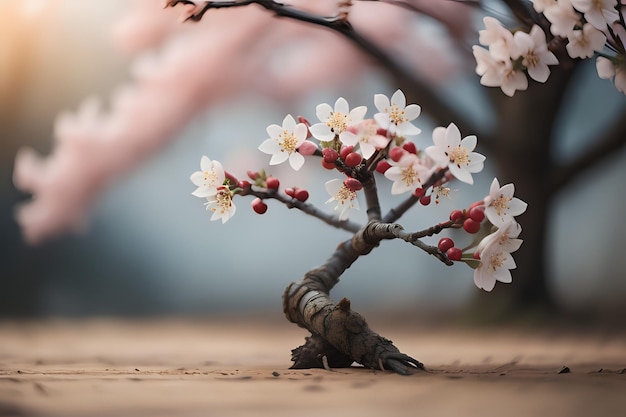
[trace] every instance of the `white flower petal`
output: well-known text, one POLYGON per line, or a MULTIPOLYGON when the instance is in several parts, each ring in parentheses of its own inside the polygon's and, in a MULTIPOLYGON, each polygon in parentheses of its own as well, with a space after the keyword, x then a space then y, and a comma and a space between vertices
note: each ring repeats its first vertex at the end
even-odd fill
POLYGON ((281 149, 280 145, 278 143, 275 139, 270 138, 262 142, 258 149, 262 152, 267 154, 271 154, 280 153, 281 149))
POLYGON ((288 113, 283 120, 282 125, 283 130, 286 130, 290 132, 293 132, 295 128, 296 124, 296 122, 294 118, 289 114, 288 113))
POLYGON ((307 126, 303 123, 298 123, 295 127, 293 131, 294 135, 297 139, 297 144, 296 148, 300 146, 306 139, 308 134, 308 130, 307 126))
POLYGON ((289 163, 292 168, 297 171, 302 167, 305 161, 305 159, 301 154, 297 152, 293 152, 289 157, 289 163))
POLYGON ((337 112, 347 115, 349 114, 349 105, 346 99, 342 97, 340 97, 335 101, 334 111, 337 112))
POLYGON ((309 130, 312 136, 321 141, 331 141, 335 135, 325 123, 318 123, 311 126, 309 130))
POLYGON ((330 116, 333 111, 333 109, 330 105, 326 103, 323 103, 316 106, 316 115, 321 122, 325 123, 330 116))
POLYGON ((394 93, 391 98, 391 104, 395 105, 399 108, 405 108, 406 104, 406 99, 404 93, 399 89, 394 92, 394 93))
POLYGON ((282 152, 278 151, 280 152, 273 153, 269 163, 271 165, 276 165, 284 162, 289 158, 289 154, 286 152, 282 152))
POLYGON ((377 109, 380 113, 385 113, 390 107, 390 103, 389 99, 386 95, 382 94, 375 94, 374 101, 375 105, 377 109))
POLYGON ((419 105, 415 104, 411 104, 405 107, 405 118, 409 121, 416 119, 420 114, 421 112, 421 108, 419 105))
POLYGON ((280 126, 276 124, 272 124, 266 128, 266 130, 268 134, 271 138, 277 138, 283 132, 283 128, 280 126))
POLYGON ((360 106, 353 109, 349 112, 349 118, 352 120, 350 124, 355 124, 361 122, 364 118, 367 111, 367 107, 365 106, 360 106))
POLYGON ((213 164, 211 160, 206 156, 202 155, 200 165, 201 171, 209 171, 213 168, 213 164))

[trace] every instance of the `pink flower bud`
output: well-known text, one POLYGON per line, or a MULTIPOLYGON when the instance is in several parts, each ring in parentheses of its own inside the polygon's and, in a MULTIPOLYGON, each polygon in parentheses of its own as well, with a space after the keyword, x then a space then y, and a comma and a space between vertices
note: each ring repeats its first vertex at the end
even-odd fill
POLYGON ((266 186, 268 189, 277 190, 279 187, 280 183, 278 179, 270 176, 271 177, 267 177, 266 182, 266 186))
POLYGON ((303 155, 313 155, 317 149, 317 147, 313 142, 306 140, 298 147, 298 152, 303 155))
POLYGON ((309 194, 307 190, 303 189, 296 189, 294 195, 294 197, 298 200, 302 202, 304 202, 309 198, 309 194))
POLYGON ((263 214, 266 212, 268 207, 266 203, 265 203, 259 198, 255 198, 252 202, 251 204, 254 211, 258 214, 263 214))

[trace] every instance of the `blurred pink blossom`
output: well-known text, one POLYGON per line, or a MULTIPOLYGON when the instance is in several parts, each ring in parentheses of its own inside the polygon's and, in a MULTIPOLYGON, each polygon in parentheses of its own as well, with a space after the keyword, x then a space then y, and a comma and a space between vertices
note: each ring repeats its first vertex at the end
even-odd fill
MULTIPOLYGON (((85 227, 90 208, 105 186, 161 148, 197 114, 213 105, 242 93, 263 95, 276 100, 296 98, 319 86, 338 89, 344 83, 354 83, 371 64, 368 57, 347 41, 331 31, 286 19, 279 19, 258 7, 212 10, 199 22, 180 22, 179 10, 162 9, 162 4, 153 0, 140 0, 129 5, 128 13, 112 30, 113 38, 122 53, 135 56, 132 72, 133 82, 117 89, 111 96, 109 108, 105 109, 96 98, 87 99, 76 112, 60 114, 54 129, 55 146, 48 157, 40 157, 31 149, 21 149, 16 156, 14 179, 16 187, 33 195, 33 199, 18 207, 16 215, 27 243, 36 244, 67 231, 80 231, 85 227)), ((392 54, 397 54, 418 73, 434 82, 444 80, 457 67, 448 50, 434 47, 413 30, 416 15, 402 8, 380 3, 356 2, 349 17, 357 31, 386 48, 392 54)), ((454 1, 417 1, 413 3, 426 13, 442 21, 456 38, 469 29, 468 8, 454 1)), ((336 2, 331 0, 313 2, 301 0, 292 2, 295 6, 326 15, 334 15, 336 2)))

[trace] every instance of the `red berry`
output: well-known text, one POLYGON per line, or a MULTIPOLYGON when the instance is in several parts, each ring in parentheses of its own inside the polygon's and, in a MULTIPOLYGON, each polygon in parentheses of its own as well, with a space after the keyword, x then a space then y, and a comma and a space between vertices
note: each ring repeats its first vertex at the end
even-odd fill
POLYGON ((469 209, 479 206, 484 205, 484 202, 481 200, 473 202, 470 206, 469 209))
POLYGON ((340 154, 341 158, 345 160, 346 156, 354 150, 354 146, 350 145, 345 145, 341 147, 340 154))
POLYGON ((468 217, 479 223, 483 221, 485 217, 484 211, 484 207, 478 206, 473 206, 475 207, 470 208, 468 212, 468 217))
POLYGON ((264 214, 267 210, 268 207, 266 203, 265 203, 259 198, 255 198, 252 202, 252 207, 255 212, 259 214, 264 214))
POLYGON ((462 219, 466 216, 465 215, 462 210, 453 210, 450 214, 450 220, 453 221, 457 221, 462 219))
POLYGON ((429 195, 423 195, 423 196, 419 198, 420 205, 421 204, 425 206, 429 205, 431 201, 431 196, 429 195))
POLYGON ((360 164, 362 160, 362 156, 358 153, 354 152, 350 152, 345 156, 344 161, 347 166, 353 168, 360 164))
POLYGON ((462 250, 456 247, 451 247, 453 248, 449 248, 446 252, 446 254, 450 260, 455 261, 459 261, 462 256, 462 250))
POLYGON ((376 167, 376 171, 382 174, 384 174, 391 166, 388 161, 384 160, 380 160, 382 161, 379 161, 376 167))
POLYGON ((398 162, 402 156, 403 156, 405 151, 403 149, 398 147, 393 147, 389 152, 389 156, 394 162, 398 162))
POLYGON ((463 227, 466 232, 471 234, 475 234, 476 233, 480 230, 480 226, 481 226, 479 222, 477 222, 471 218, 467 218, 463 223, 463 227))
POLYGON ((344 180, 344 184, 349 190, 354 192, 358 191, 362 189, 362 183, 358 180, 354 178, 350 177, 344 180))
POLYGON ((439 239, 438 246, 439 250, 443 252, 447 252, 450 248, 454 247, 454 243, 452 239, 447 237, 446 237, 439 239))
POLYGON ((426 190, 420 187, 417 187, 413 192, 413 196, 420 198, 424 196, 426 191, 426 190))
POLYGON ((305 202, 309 197, 309 193, 307 190, 303 189, 296 189, 294 196, 296 199, 302 202, 305 202))
POLYGON ((335 150, 331 148, 325 148, 322 150, 323 160, 323 161, 334 164, 334 161, 339 157, 339 153, 335 150))
POLYGON ((270 176, 271 177, 267 177, 266 182, 266 187, 269 189, 277 190, 279 187, 280 183, 278 179, 270 176))
POLYGON ((410 141, 407 141, 403 143, 402 148, 406 151, 413 154, 417 154, 417 151, 415 143, 410 141))
POLYGON ((332 170, 336 168, 336 166, 334 162, 328 162, 323 159, 322 160, 322 166, 327 169, 330 170, 332 170))
POLYGON ((295 198, 295 193, 296 189, 294 188, 286 188, 285 191, 285 193, 289 196, 293 198, 295 198))

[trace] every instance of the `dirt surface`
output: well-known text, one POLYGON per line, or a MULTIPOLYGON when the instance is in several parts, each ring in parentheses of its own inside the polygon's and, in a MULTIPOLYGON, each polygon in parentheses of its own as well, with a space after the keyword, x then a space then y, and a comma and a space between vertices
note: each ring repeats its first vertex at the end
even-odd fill
POLYGON ((260 416, 411 416, 569 416, 626 416, 626 338, 624 333, 604 330, 566 330, 554 328, 504 330, 500 328, 469 329, 449 326, 369 320, 372 328, 392 340, 401 350, 425 363, 428 371, 406 376, 358 367, 330 370, 290 370, 290 350, 303 342, 306 332, 278 317, 124 320, 120 319, 52 320, 25 322, 0 321, 0 416, 260 416))

